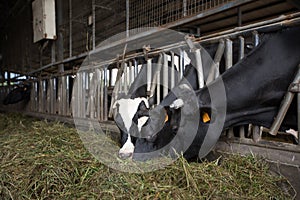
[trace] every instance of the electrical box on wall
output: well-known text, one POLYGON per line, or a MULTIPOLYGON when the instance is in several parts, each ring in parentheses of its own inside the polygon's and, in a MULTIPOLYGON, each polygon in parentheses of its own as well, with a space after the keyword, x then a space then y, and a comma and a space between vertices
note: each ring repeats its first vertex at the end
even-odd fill
POLYGON ((37 42, 43 39, 56 39, 56 33, 55 12, 55 0, 36 0, 32 2, 33 18, 33 24, 34 42, 37 42))

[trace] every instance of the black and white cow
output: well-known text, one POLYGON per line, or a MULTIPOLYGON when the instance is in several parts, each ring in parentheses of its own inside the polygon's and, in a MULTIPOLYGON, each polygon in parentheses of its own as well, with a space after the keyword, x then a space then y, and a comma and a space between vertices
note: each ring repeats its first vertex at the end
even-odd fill
MULTIPOLYGON (((149 99, 147 99, 147 81, 147 68, 143 67, 135 80, 132 84, 129 90, 128 95, 122 97, 114 103, 114 117, 115 121, 121 132, 121 142, 122 148, 120 149, 119 156, 125 158, 131 156, 133 152, 135 140, 140 136, 141 129, 146 126, 149 118, 149 107, 156 103, 156 90, 153 96, 149 99)), ((185 65, 184 77, 189 80, 190 84, 193 90, 199 88, 198 83, 197 74, 195 68, 191 64, 185 65)), ((212 61, 207 53, 202 55, 202 59, 204 64, 211 66, 212 65, 212 61)), ((152 72, 156 70, 157 66, 154 64, 157 63, 158 59, 154 59, 154 63, 152 66, 152 72)), ((190 63, 190 60, 187 54, 184 57, 186 63, 190 63)), ((175 74, 175 82, 178 83, 178 70, 175 74)), ((170 77, 171 69, 170 67, 168 70, 168 77, 170 77)), ((162 69, 161 71, 161 84, 162 82, 162 69)), ((208 75, 208 70, 206 70, 206 78, 208 75)), ((171 84, 169 79, 168 85, 171 84)), ((163 86, 160 86, 162 91, 163 86)), ((153 75, 156 73, 152 73, 152 79, 153 75)), ((170 66, 170 62, 167 64, 170 66)))
POLYGON ((21 101, 26 101, 26 102, 30 100, 30 85, 21 85, 23 86, 18 86, 11 91, 9 93, 5 98, 3 101, 3 103, 4 105, 13 104, 17 103, 21 101))
MULTIPOLYGON (((296 73, 300 62, 300 27, 285 29, 276 33, 271 33, 264 37, 259 46, 242 60, 227 71, 220 77, 213 82, 202 89, 196 92, 197 101, 198 105, 191 105, 177 97, 172 92, 155 108, 149 111, 146 98, 140 100, 147 106, 141 108, 142 112, 136 116, 137 120, 145 116, 151 116, 153 117, 144 118, 142 123, 146 125, 139 129, 141 137, 135 137, 131 144, 129 152, 126 156, 133 153, 133 158, 143 160, 147 156, 158 156, 157 152, 159 153, 172 154, 174 148, 178 151, 183 151, 186 158, 190 158, 198 156, 203 157, 211 150, 218 138, 213 137, 207 133, 210 125, 220 122, 212 116, 218 116, 224 108, 225 97, 221 92, 218 97, 218 90, 223 86, 226 93, 226 104, 223 129, 233 126, 247 124, 251 123, 269 128, 277 112, 281 101, 296 73), (180 116, 183 112, 186 116, 194 116, 195 113, 199 113, 199 126, 196 131, 196 135, 191 136, 190 132, 195 131, 188 129, 189 118, 182 120, 180 116), (178 126, 184 123, 187 130, 181 130, 180 136, 174 143, 170 142, 178 135, 178 126), (186 149, 175 148, 177 143, 184 143, 187 141, 192 144, 186 149), (203 120, 203 113, 208 114, 212 121, 203 120), (210 96, 211 92, 215 94, 213 104, 210 96), (167 113, 168 120, 164 119, 167 113), (156 151, 160 149, 165 149, 162 151, 156 151)), ((179 88, 185 96, 192 92, 188 82, 179 84, 179 88)), ((283 123, 296 129, 296 121, 293 121, 288 124, 283 123)), ((127 133, 131 133, 129 129, 127 133)))

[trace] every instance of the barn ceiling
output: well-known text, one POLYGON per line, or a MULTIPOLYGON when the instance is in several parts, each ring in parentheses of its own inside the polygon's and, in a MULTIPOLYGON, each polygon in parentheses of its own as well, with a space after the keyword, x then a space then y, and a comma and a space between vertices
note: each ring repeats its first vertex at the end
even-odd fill
POLYGON ((0 19, 0 30, 5 26, 10 16, 11 17, 17 15, 19 10, 25 5, 29 2, 31 2, 31 0, 23 1, 25 0, 0 0, 0 14, 1 12, 0 19))

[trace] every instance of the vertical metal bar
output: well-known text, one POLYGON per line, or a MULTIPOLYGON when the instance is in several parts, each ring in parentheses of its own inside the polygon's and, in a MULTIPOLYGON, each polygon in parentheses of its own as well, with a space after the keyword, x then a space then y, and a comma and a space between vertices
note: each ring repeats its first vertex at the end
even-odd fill
MULTIPOLYGON (((233 63, 233 45, 232 41, 228 38, 227 37, 225 44, 226 42, 225 55, 225 64, 226 70, 232 67, 233 63)), ((230 128, 228 131, 228 138, 230 138, 234 137, 234 133, 233 128, 230 128)))
POLYGON ((226 42, 225 59, 226 69, 230 69, 228 68, 232 67, 233 63, 233 45, 232 41, 228 38, 227 37, 226 42))
POLYGON ((69 0, 69 57, 72 57, 72 33, 73 35, 72 30, 72 0, 69 0))
POLYGON ((39 91, 38 95, 39 93, 38 97, 39 95, 38 102, 38 110, 40 113, 43 112, 43 81, 41 80, 40 79, 38 83, 39 85, 39 91))
POLYGON ((242 25, 242 11, 241 7, 238 7, 238 26, 241 27, 242 25))
MULTIPOLYGON (((239 36, 239 60, 242 60, 244 57, 244 51, 245 41, 243 37, 241 36, 239 36)), ((240 126, 239 132, 240 138, 245 138, 245 128, 244 126, 240 126)))
MULTIPOLYGON (((156 69, 154 74, 153 76, 152 85, 151 83, 150 95, 148 96, 152 97, 154 95, 155 89, 157 86, 157 91, 160 90, 160 75, 162 64, 162 57, 163 57, 160 53, 157 64, 157 69, 156 69), (158 81, 159 79, 159 83, 158 81)), ((159 94, 160 96, 160 91, 159 94)))
POLYGON ((124 93, 127 94, 128 90, 128 64, 126 63, 124 63, 124 75, 123 73, 124 79, 123 78, 124 81, 123 85, 124 87, 124 93))
POLYGON ((163 85, 162 83, 163 89, 163 97, 164 99, 167 95, 168 93, 168 69, 169 71, 168 67, 169 69, 168 64, 168 56, 166 54, 162 54, 164 55, 164 64, 162 72, 163 80, 163 85))
POLYGON ((103 109, 104 111, 103 116, 104 114, 103 119, 105 121, 109 120, 108 119, 108 97, 107 82, 108 81, 107 76, 107 66, 105 66, 104 69, 104 83, 103 81, 104 87, 104 92, 103 90, 104 98, 104 109, 103 109))
MULTIPOLYGON (((254 31, 252 32, 253 36, 253 43, 255 47, 259 45, 260 40, 259 35, 257 31, 254 31)), ((259 128, 258 126, 254 125, 253 128, 253 139, 255 142, 256 138, 255 139, 256 135, 254 134, 256 134, 255 130, 256 132, 259 128)))
POLYGON ((92 17, 93 21, 92 32, 92 40, 93 50, 95 50, 96 46, 96 40, 95 42, 96 34, 96 15, 95 17, 96 13, 95 11, 96 9, 95 0, 92 0, 92 17))
POLYGON ((199 88, 203 88, 204 86, 204 75, 202 61, 201 55, 201 51, 200 49, 196 49, 194 53, 196 58, 196 65, 197 69, 198 79, 199 88))
POLYGON ((157 93, 157 104, 161 103, 160 102, 160 100, 161 94, 160 96, 161 91, 161 87, 160 82, 161 78, 160 71, 157 75, 157 83, 156 87, 157 93))
POLYGON ((253 34, 254 45, 255 47, 259 45, 260 41, 259 35, 257 31, 253 31, 252 35, 253 34))
MULTIPOLYGON (((101 80, 100 85, 100 120, 103 121, 104 119, 104 76, 103 69, 100 70, 101 77, 100 82, 101 80)), ((126 67, 124 70, 126 71, 126 67)))
POLYGON ((132 84, 133 80, 133 70, 132 61, 129 61, 129 67, 128 65, 129 69, 129 86, 132 84))
POLYGON ((171 89, 174 88, 175 84, 175 57, 174 52, 171 52, 171 89))
POLYGON ((219 71, 219 67, 221 59, 224 53, 225 48, 225 44, 223 39, 222 38, 219 42, 218 48, 215 55, 214 60, 214 64, 211 66, 209 74, 207 80, 207 84, 211 82, 220 75, 219 71))
POLYGON ((52 42, 51 51, 51 62, 54 63, 56 62, 56 50, 55 52, 56 47, 56 43, 54 42, 52 42))
POLYGON ((183 77, 184 67, 185 66, 184 59, 184 51, 180 49, 180 57, 179 61, 180 59, 180 64, 179 69, 180 73, 178 73, 179 75, 179 80, 183 77))
MULTIPOLYGON (((63 61, 64 59, 64 44, 63 31, 61 26, 63 26, 63 14, 64 10, 63 9, 63 5, 62 1, 57 1, 57 16, 56 14, 57 19, 57 23, 59 34, 58 33, 57 45, 58 49, 57 50, 58 61, 63 61)), ((64 71, 64 65, 62 64, 61 63, 58 67, 58 72, 60 73, 64 71)))
POLYGON ((46 112, 49 113, 50 113, 51 107, 50 103, 51 101, 51 96, 50 92, 51 94, 50 83, 50 79, 48 79, 44 80, 47 82, 46 97, 46 112))
POLYGON ((152 59, 148 59, 147 62, 147 93, 149 93, 151 89, 152 74, 152 59))
POLYGON ((187 0, 183 0, 183 15, 184 17, 187 16, 187 0))
POLYGON ((137 77, 138 73, 138 64, 136 59, 134 59, 134 77, 137 77))
POLYGON ((240 36, 239 37, 239 60, 242 60, 244 57, 245 52, 244 54, 245 41, 244 37, 240 36))
POLYGON ((96 89, 96 93, 95 95, 96 99, 95 103, 96 107, 95 109, 97 114, 96 115, 97 118, 100 122, 101 120, 101 116, 100 112, 101 108, 101 102, 100 98, 101 90, 100 86, 101 84, 101 72, 98 68, 97 70, 96 68, 95 73, 96 71, 96 75, 97 79, 96 77, 97 83, 95 85, 96 89))
POLYGON ((130 24, 130 4, 129 0, 126 0, 126 37, 129 37, 129 32, 130 26, 129 22, 130 24))

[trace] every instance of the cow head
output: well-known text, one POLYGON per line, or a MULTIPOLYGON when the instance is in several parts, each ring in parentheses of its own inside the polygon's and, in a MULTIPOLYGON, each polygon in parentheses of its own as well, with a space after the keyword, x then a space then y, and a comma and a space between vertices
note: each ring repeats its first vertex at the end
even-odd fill
MULTIPOLYGON (((149 102, 146 98, 142 97, 131 99, 124 98, 116 101, 113 106, 114 113, 114 117, 115 121, 121 132, 121 143, 122 147, 119 152, 119 156, 122 158, 127 158, 132 156, 135 148, 135 143, 137 138, 142 138, 147 136, 141 134, 146 125, 151 121, 149 114, 149 109, 150 107, 149 102)), ((156 121, 160 121, 160 119, 156 118, 156 121)))
POLYGON ((199 120, 199 111, 197 99, 195 95, 194 90, 187 86, 187 84, 183 84, 176 88, 158 105, 151 109, 148 101, 146 98, 124 99, 119 99, 114 105, 115 115, 115 121, 121 132, 121 143, 122 147, 119 152, 119 156, 122 158, 127 158, 133 156, 134 159, 143 160, 159 156, 162 154, 174 155, 180 151, 183 152, 189 147, 197 133, 199 120))

